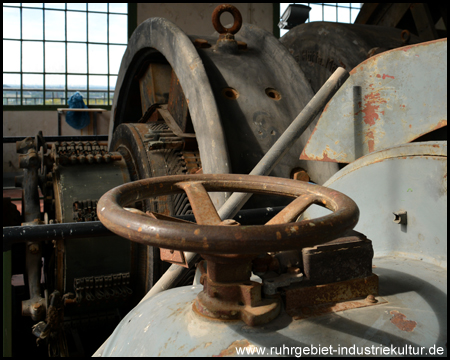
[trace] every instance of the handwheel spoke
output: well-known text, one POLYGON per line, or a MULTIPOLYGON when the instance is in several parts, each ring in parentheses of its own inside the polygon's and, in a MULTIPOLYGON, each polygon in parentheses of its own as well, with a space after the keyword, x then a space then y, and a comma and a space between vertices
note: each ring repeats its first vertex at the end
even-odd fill
POLYGON ((297 198, 293 201, 268 222, 267 221, 266 225, 270 225, 281 224, 292 222, 311 205, 318 199, 316 195, 310 194, 306 194, 297 198))
POLYGON ((140 215, 149 217, 153 219, 168 221, 184 223, 188 223, 192 224, 192 222, 186 220, 180 219, 170 216, 158 213, 148 211, 144 212, 138 209, 132 208, 123 208, 126 210, 133 213, 140 215))
POLYGON ((222 222, 213 204, 209 195, 203 185, 199 182, 184 182, 177 185, 183 189, 186 193, 190 202, 197 224, 206 225, 217 225, 222 222))

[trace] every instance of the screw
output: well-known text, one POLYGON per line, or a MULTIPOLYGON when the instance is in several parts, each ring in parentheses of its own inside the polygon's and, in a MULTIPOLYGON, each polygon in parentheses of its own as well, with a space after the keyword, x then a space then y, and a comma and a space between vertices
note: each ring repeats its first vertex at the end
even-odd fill
POLYGON ((378 301, 375 297, 375 296, 371 294, 367 296, 365 300, 370 303, 377 303, 378 301))

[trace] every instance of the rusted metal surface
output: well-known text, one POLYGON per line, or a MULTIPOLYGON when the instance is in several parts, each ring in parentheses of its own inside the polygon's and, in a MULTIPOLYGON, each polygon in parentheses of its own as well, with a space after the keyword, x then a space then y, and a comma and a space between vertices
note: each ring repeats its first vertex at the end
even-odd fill
MULTIPOLYGON (((253 176, 224 174, 226 175, 190 175, 186 177, 176 176, 148 179, 122 185, 108 192, 100 199, 97 210, 101 222, 112 231, 128 239, 149 245, 181 250, 194 251, 203 254, 214 254, 253 253, 257 248, 259 252, 291 249, 320 244, 336 237, 355 226, 359 217, 359 212, 353 201, 342 194, 319 186, 293 180, 253 176), (293 197, 307 194, 316 196, 314 202, 335 212, 327 216, 316 219, 294 223, 295 217, 291 218, 292 223, 262 226, 225 226, 218 229, 214 226, 194 224, 182 224, 151 219, 127 212, 121 206, 153 196, 167 195, 181 192, 186 183, 201 183, 206 191, 247 191, 293 197)), ((207 207, 201 213, 213 213, 217 211, 212 207, 205 202, 201 204, 207 207)), ((191 203, 196 201, 195 197, 190 199, 191 203)))
POLYGON ((168 100, 170 83, 165 79, 170 79, 170 75, 172 71, 170 65, 166 64, 150 63, 143 76, 139 80, 140 91, 142 111, 143 115, 154 104, 165 104, 168 100))
POLYGON ((338 281, 343 281, 358 278, 367 277, 372 274, 372 259, 374 254, 371 241, 366 238, 363 234, 353 231, 352 232, 330 242, 310 248, 306 248, 302 249, 303 271, 307 280, 314 284, 325 284, 338 281))
POLYGON ((417 325, 417 321, 407 320, 405 315, 396 310, 392 310, 394 311, 390 311, 390 314, 394 316, 390 319, 390 320, 392 324, 393 324, 398 328, 403 331, 412 332, 415 328, 417 325))
MULTIPOLYGON (((308 282, 303 282, 285 290, 285 307, 288 314, 295 317, 300 317, 311 316, 317 311, 321 313, 325 312, 345 310, 351 308, 370 305, 371 303, 364 300, 368 295, 378 296, 379 281, 377 275, 373 274, 364 278, 359 278, 343 281, 320 285, 313 285, 308 286, 308 282), (351 303, 360 298, 364 298, 360 302, 360 306, 351 303), (336 303, 350 302, 338 305, 336 303)), ((381 301, 376 302, 381 304, 381 301)))
POLYGON ((300 158, 308 160, 349 163, 366 154, 392 146, 413 141, 419 137, 447 125, 447 88, 446 77, 441 75, 447 73, 447 39, 402 47, 374 56, 355 67, 351 72, 350 78, 327 105, 300 158))
MULTIPOLYGON (((236 320, 240 319, 250 326, 262 325, 271 321, 278 316, 281 310, 281 302, 279 298, 262 299, 262 286, 259 282, 250 281, 251 269, 251 258, 257 255, 205 255, 203 256, 208 262, 207 273, 202 275, 200 281, 203 285, 203 291, 199 293, 193 305, 193 309, 196 313, 206 317, 221 320, 236 320)), ((203 269, 202 264, 199 269, 203 269)))
POLYGON ((229 4, 224 4, 216 7, 212 14, 212 22, 215 29, 219 34, 236 34, 240 29, 242 25, 242 16, 237 8, 229 4), (220 19, 220 15, 225 12, 228 12, 232 14, 234 22, 231 28, 226 28, 221 24, 220 19))

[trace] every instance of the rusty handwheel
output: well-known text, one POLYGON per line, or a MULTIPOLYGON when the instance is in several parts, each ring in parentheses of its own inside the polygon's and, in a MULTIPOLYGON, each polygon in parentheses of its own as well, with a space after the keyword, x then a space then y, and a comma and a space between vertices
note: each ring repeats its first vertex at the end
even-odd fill
POLYGON ((105 193, 99 201, 97 209, 99 219, 111 231, 125 238, 148 245, 172 249, 196 252, 202 254, 252 254, 273 251, 291 250, 323 243, 342 234, 356 225, 359 217, 358 207, 350 198, 332 189, 293 180, 270 177, 229 174, 209 174, 204 175, 170 176, 145 179, 122 185, 105 193), (290 204, 265 225, 251 226, 222 226, 219 230, 216 225, 228 225, 230 221, 222 221, 219 216, 209 196, 207 191, 235 191, 286 196, 296 198, 290 204), (155 196, 174 194, 185 192, 189 198, 197 223, 188 223, 166 216, 164 220, 126 211, 123 207, 139 200, 155 196), (296 222, 297 217, 312 204, 317 204, 329 209, 333 213, 315 219, 296 222))

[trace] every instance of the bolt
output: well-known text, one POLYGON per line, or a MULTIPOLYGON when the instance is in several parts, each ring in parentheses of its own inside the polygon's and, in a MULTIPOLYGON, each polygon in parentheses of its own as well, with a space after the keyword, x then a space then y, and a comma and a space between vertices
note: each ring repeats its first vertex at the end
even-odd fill
POLYGON ((34 303, 32 306, 35 311, 38 311, 42 306, 42 304, 37 302, 38 303, 34 303))
POLYGON ((293 179, 296 180, 302 181, 309 182, 310 179, 309 176, 306 171, 302 170, 298 171, 293 174, 293 179))
POLYGON ((375 296, 371 294, 367 296, 365 300, 370 303, 377 303, 378 301, 375 297, 375 296))
POLYGON ((34 254, 38 253, 39 249, 39 244, 34 243, 29 245, 29 251, 33 254, 34 254))
POLYGON ((223 220, 220 224, 220 225, 231 226, 238 226, 241 224, 236 221, 232 219, 225 219, 227 220, 223 220))
POLYGON ((393 222, 399 224, 406 225, 407 223, 407 212, 405 211, 397 211, 399 212, 394 212, 394 217, 393 222))

